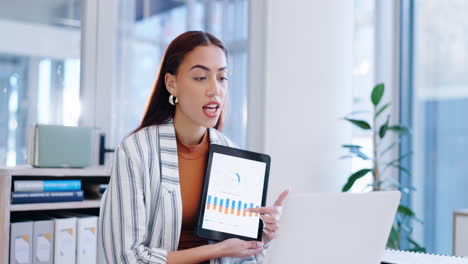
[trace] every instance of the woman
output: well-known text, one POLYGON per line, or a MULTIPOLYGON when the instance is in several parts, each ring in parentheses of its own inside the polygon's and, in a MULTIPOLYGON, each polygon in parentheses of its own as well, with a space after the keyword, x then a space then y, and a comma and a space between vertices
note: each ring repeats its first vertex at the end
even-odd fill
POLYGON ((168 47, 164 56, 156 83, 140 126, 120 144, 116 150, 109 187, 103 196, 99 226, 101 230, 103 251, 108 263, 197 263, 211 261, 211 263, 258 263, 264 258, 264 244, 273 238, 278 228, 279 207, 288 192, 282 193, 273 207, 266 207, 251 210, 261 213, 265 225, 263 242, 230 239, 214 244, 194 236, 193 231, 200 198, 209 144, 214 143, 236 147, 229 139, 219 132, 223 124, 224 108, 228 86, 227 81, 227 51, 220 40, 208 33, 193 31, 178 36, 168 47))

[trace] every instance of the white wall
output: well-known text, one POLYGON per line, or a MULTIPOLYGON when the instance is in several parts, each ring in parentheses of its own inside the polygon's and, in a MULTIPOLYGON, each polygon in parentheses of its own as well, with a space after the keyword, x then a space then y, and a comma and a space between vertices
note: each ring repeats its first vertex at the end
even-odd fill
POLYGON ((263 113, 253 113, 249 118, 257 123, 249 122, 248 148, 265 152, 272 156, 272 164, 270 180, 269 203, 273 202, 280 191, 289 186, 295 192, 310 192, 339 191, 350 173, 350 161, 337 159, 342 155, 341 144, 350 143, 351 137, 351 127, 339 118, 351 111, 352 94, 351 89, 353 24, 353 1, 331 0, 270 0, 252 5, 252 14, 257 10, 262 16, 251 15, 251 35, 254 39, 251 45, 251 70, 256 73, 251 75, 250 89, 255 91, 250 93, 249 109, 257 109, 263 113), (257 42, 264 42, 263 50, 257 42), (264 66, 263 70, 252 68, 264 66), (263 64, 257 61, 262 60, 263 64))

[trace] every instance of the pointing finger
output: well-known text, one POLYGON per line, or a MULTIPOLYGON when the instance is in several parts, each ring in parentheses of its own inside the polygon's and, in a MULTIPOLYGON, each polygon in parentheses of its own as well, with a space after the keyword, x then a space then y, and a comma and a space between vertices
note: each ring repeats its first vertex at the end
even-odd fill
POLYGON ((279 210, 278 207, 273 207, 269 206, 271 207, 267 207, 251 208, 247 208, 246 211, 249 212, 265 214, 271 214, 269 215, 275 214, 279 214, 279 210))
POLYGON ((288 195, 290 190, 288 189, 285 190, 281 193, 276 201, 275 200, 274 206, 281 206, 283 203, 285 199, 288 195))
POLYGON ((261 215, 261 219, 262 219, 264 223, 269 224, 273 224, 278 222, 279 220, 279 216, 263 215, 261 215))

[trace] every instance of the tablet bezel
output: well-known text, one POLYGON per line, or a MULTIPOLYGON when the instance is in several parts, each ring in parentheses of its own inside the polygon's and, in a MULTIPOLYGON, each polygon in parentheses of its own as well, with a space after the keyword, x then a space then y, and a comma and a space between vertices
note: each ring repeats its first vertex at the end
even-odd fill
POLYGON ((268 155, 235 148, 215 144, 211 144, 210 146, 204 181, 202 193, 199 206, 199 210, 196 227, 195 228, 195 235, 215 241, 222 241, 231 238, 237 238, 248 241, 255 241, 253 240, 262 241, 263 223, 259 217, 259 226, 256 238, 249 237, 206 229, 202 228, 206 206, 206 202, 211 171, 212 160, 214 153, 222 154, 265 163, 265 171, 261 207, 265 207, 266 203, 271 157, 268 155))

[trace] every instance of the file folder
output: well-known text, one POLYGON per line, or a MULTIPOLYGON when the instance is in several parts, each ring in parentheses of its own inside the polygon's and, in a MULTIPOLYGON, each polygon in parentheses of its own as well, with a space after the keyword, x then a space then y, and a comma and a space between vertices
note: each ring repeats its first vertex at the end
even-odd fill
POLYGON ((10 264, 32 264, 32 247, 33 225, 33 221, 24 219, 16 221, 10 224, 11 228, 10 237, 10 264))
POLYGON ((53 264, 54 252, 54 219, 46 216, 35 216, 34 220, 33 229, 33 237, 32 264, 53 264))
POLYGON ((61 215, 54 215, 54 253, 54 263, 76 263, 76 223, 77 221, 75 217, 69 217, 61 215))

